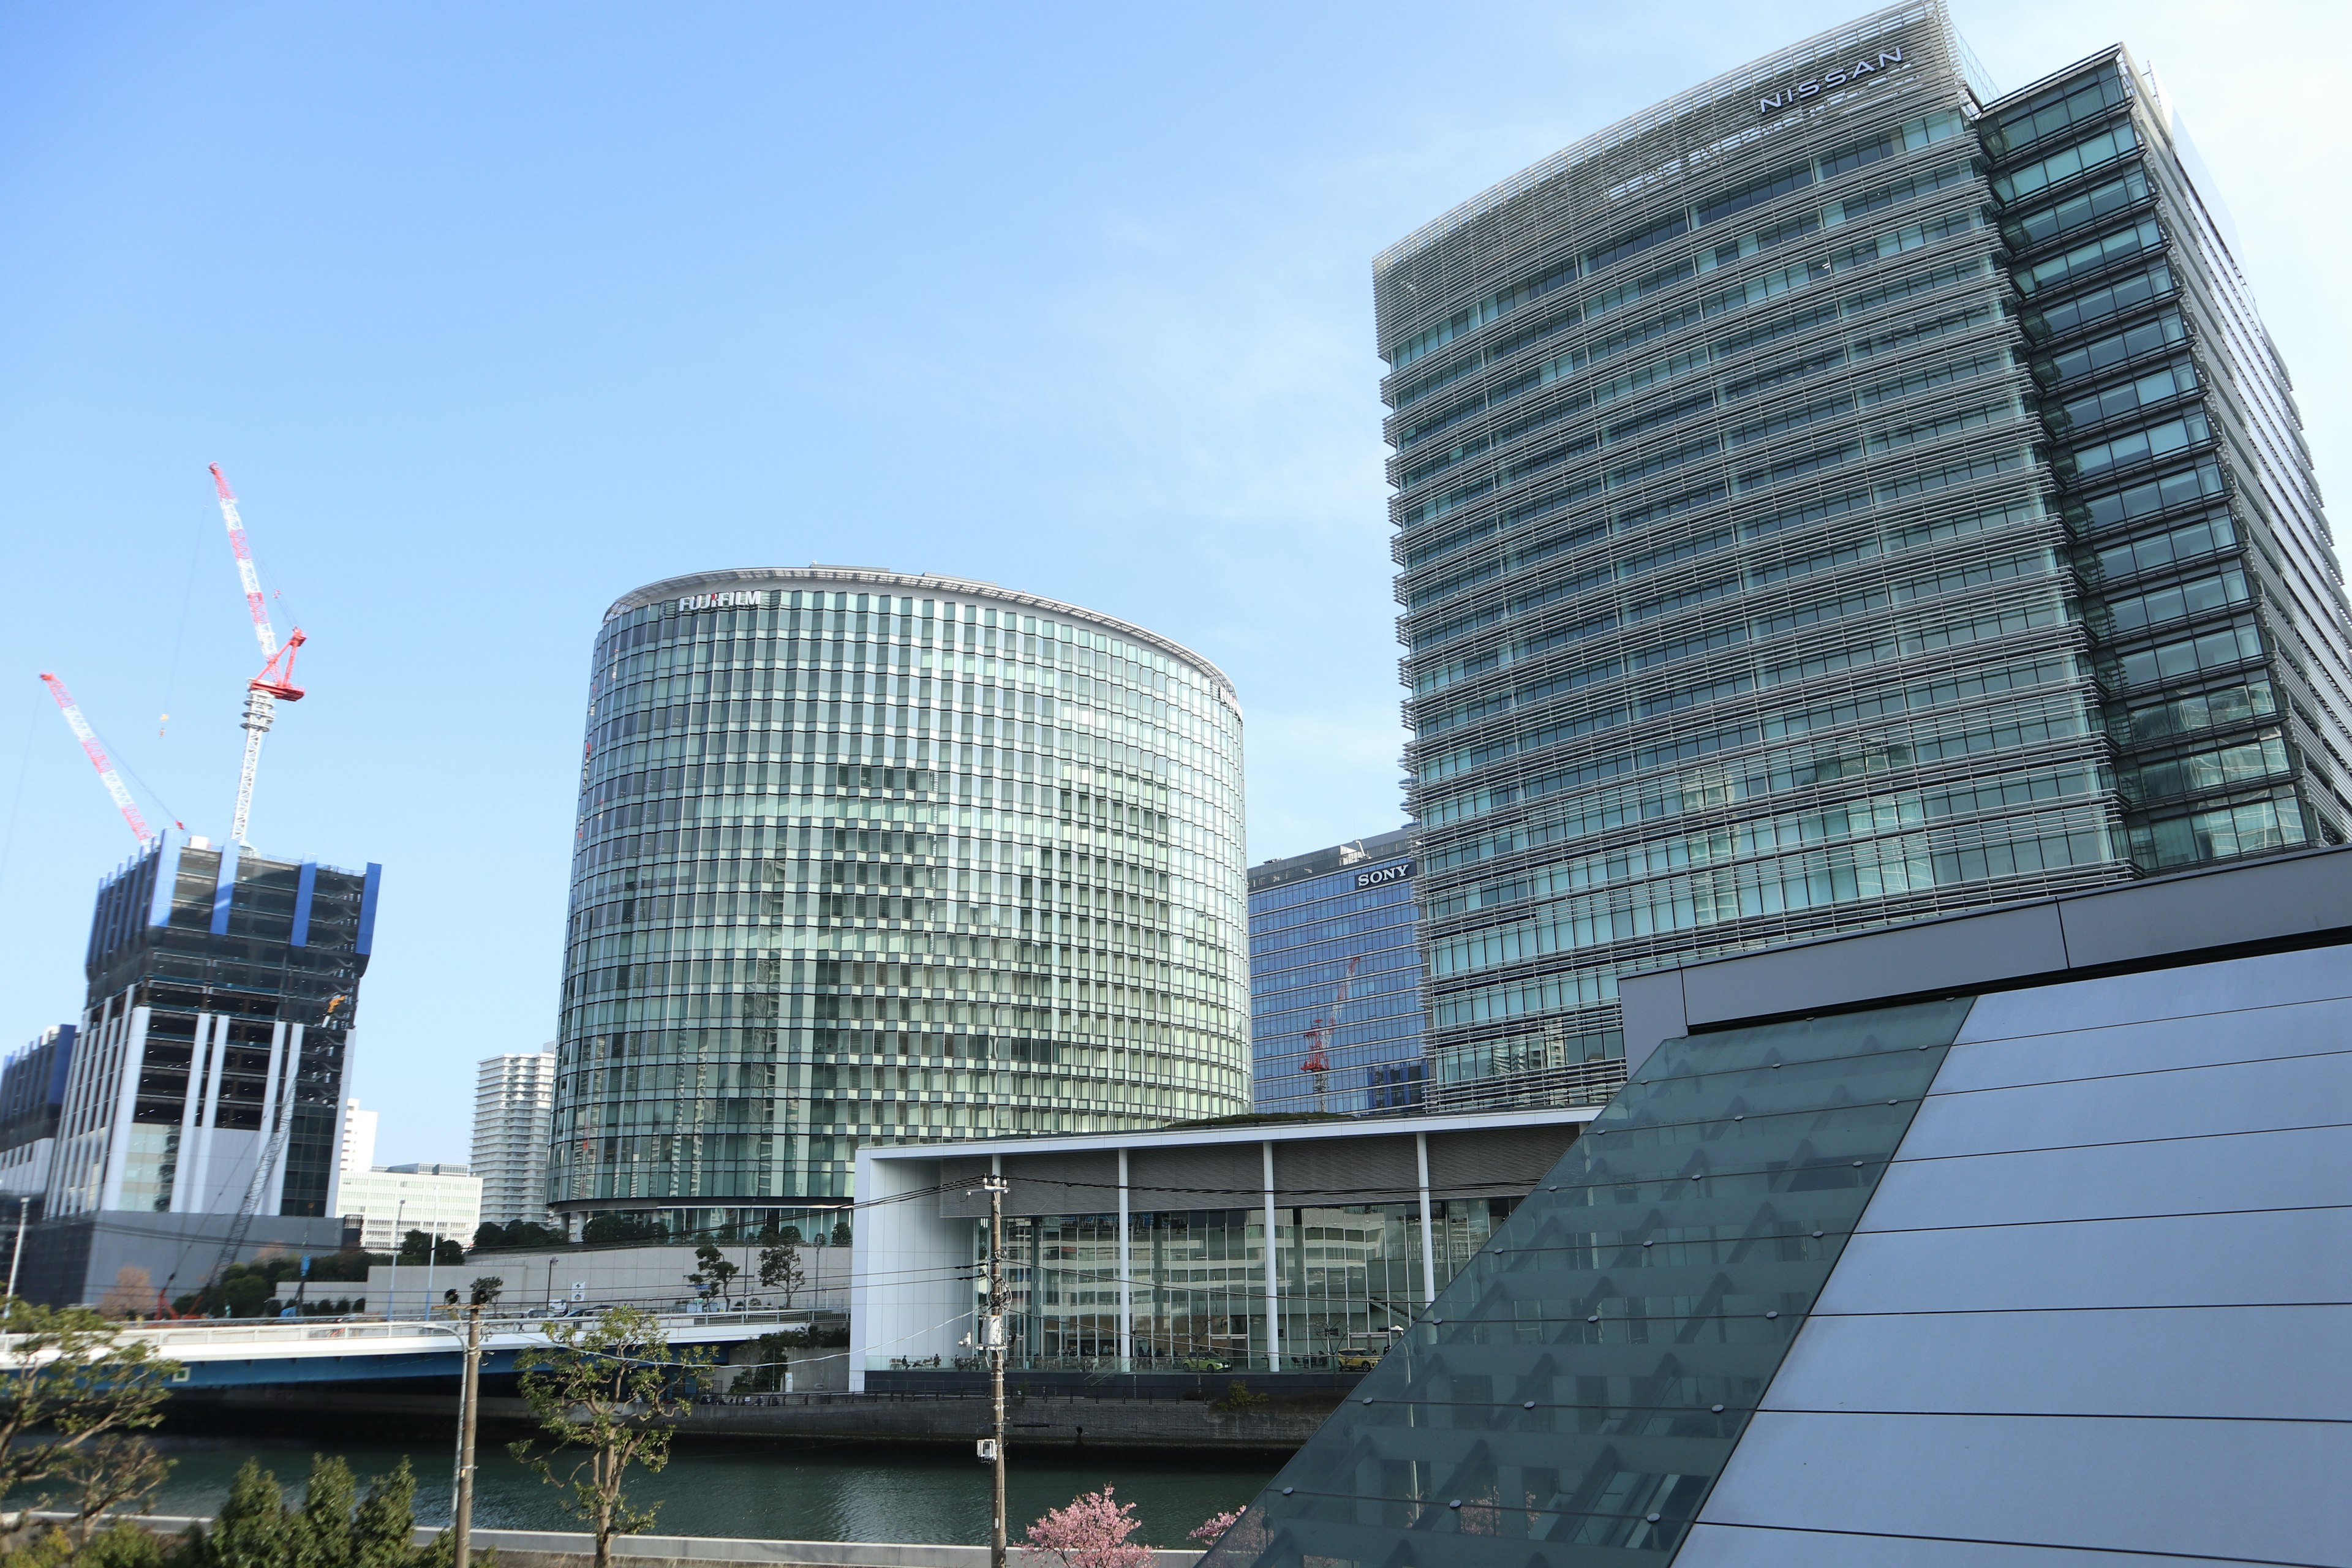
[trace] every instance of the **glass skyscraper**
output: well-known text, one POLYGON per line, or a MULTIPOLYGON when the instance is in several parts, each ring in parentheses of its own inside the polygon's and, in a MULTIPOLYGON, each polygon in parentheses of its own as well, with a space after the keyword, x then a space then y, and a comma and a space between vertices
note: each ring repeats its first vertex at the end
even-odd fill
POLYGON ((1935 3, 1893 7, 1701 85, 1559 153, 1385 251, 1374 270, 1411 721, 1409 804, 1418 820, 1432 1077, 1516 1099, 1564 1062, 1618 1074, 1617 976, 1664 962, 2036 896, 2240 856, 2342 841, 2347 819, 2346 608, 2285 374, 2233 261, 2226 222, 2167 105, 2119 50, 1997 99, 1935 3))
POLYGON ((1113 618, 985 584, 849 568, 712 572, 654 584, 615 602, 596 638, 576 838, 549 1172, 550 1206, 565 1217, 614 1212, 689 1231, 764 1224, 846 1199, 858 1143, 1148 1127, 1248 1110, 1246 926, 1240 707, 1223 672, 1176 643, 1113 618))
POLYGON ((1254 1104, 1262 1112, 1360 1113, 1419 1108, 1428 1101, 1413 881, 1412 829, 1409 826, 1307 854, 1264 862, 1248 872, 1254 1104))

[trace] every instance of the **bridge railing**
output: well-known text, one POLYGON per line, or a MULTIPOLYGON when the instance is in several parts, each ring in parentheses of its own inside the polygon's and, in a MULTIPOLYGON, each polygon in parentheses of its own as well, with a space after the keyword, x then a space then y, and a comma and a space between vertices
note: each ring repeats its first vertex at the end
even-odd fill
MULTIPOLYGON (((159 1345, 299 1343, 321 1341, 352 1341, 454 1336, 462 1331, 457 1321, 338 1319, 284 1321, 148 1323, 129 1327, 126 1333, 159 1345)), ((812 1326, 823 1316, 839 1316, 808 1309, 769 1309, 656 1314, 662 1327, 669 1332, 735 1326, 812 1326)), ((484 1319, 484 1339, 516 1338, 542 1339, 542 1326, 552 1320, 545 1313, 484 1319)))

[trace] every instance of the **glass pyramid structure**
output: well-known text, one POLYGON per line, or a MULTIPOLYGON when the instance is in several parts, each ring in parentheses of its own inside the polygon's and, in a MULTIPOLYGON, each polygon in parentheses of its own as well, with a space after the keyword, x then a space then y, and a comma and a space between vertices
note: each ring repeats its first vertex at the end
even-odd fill
POLYGON ((1563 1568, 1668 1562, 1678 1549, 1867 1204, 1970 1008, 1965 998, 1673 1039, 1657 1049, 1498 1232, 1205 1556, 1204 1568, 1404 1568, 1408 1563, 1563 1568))

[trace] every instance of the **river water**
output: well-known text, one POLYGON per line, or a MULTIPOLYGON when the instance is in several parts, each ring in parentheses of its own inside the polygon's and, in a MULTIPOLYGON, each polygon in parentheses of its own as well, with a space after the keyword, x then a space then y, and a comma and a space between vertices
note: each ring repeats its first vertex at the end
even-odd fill
MULTIPOLYGON (((667 1470, 632 1479, 632 1501, 662 1504, 651 1533, 799 1540, 983 1544, 989 1532, 989 1468, 952 1451, 702 1438, 678 1442, 667 1470)), ((444 1523, 450 1510, 452 1453, 445 1434, 426 1426, 405 1431, 371 1419, 364 1438, 310 1426, 256 1436, 173 1431, 156 1439, 174 1469, 151 1507, 156 1513, 209 1515, 216 1510, 237 1468, 255 1458, 298 1498, 313 1453, 340 1454, 364 1483, 407 1456, 416 1474, 419 1522, 444 1523)), ((1108 1483, 1138 1510, 1138 1540, 1158 1546, 1186 1546, 1188 1531, 1210 1515, 1245 1504, 1279 1467, 1276 1457, 1122 1455, 1077 1459, 1065 1447, 1025 1459, 1016 1445, 1007 1479, 1012 1539, 1045 1510, 1108 1483)), ((558 1492, 509 1458, 503 1442, 516 1433, 485 1431, 479 1447, 475 1522, 480 1528, 582 1530, 561 1509, 558 1492)))

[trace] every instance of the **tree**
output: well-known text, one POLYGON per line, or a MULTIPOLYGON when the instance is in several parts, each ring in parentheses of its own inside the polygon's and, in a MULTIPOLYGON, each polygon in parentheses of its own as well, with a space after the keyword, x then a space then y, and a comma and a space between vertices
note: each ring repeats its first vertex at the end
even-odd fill
POLYGON ((723 1300, 728 1295, 728 1288, 740 1270, 739 1266, 727 1259, 716 1245, 706 1243, 696 1248, 697 1269, 686 1277, 706 1302, 715 1298, 723 1300))
POLYGON ((358 1505, 352 1526, 350 1568, 404 1568, 416 1557, 413 1547, 415 1479, 406 1457, 388 1474, 372 1478, 367 1497, 358 1505))
POLYGON ((233 1272, 224 1278, 219 1288, 219 1297, 226 1315, 233 1317, 257 1317, 262 1314, 264 1304, 273 1293, 273 1282, 265 1275, 254 1272, 233 1272))
POLYGON ((708 1359, 698 1352, 673 1352, 657 1318, 637 1308, 614 1306, 588 1320, 556 1320, 541 1326, 549 1345, 526 1351, 518 1360, 521 1393, 551 1446, 547 1454, 535 1453, 529 1439, 510 1445, 509 1453, 550 1484, 567 1489, 563 1510, 591 1526, 595 1537, 595 1568, 610 1568, 612 1537, 644 1531, 652 1524, 658 1508, 636 1509, 626 1500, 624 1483, 632 1465, 654 1474, 666 1467, 674 1429, 707 1374, 708 1359), (586 1451, 559 1479, 552 1461, 568 1448, 586 1451))
POLYGON ((1050 1510, 1028 1528, 1022 1552, 1026 1562, 1060 1563, 1065 1568, 1145 1568, 1153 1560, 1150 1547, 1128 1540, 1140 1523, 1133 1516, 1134 1504, 1117 1504, 1114 1488, 1108 1486, 1097 1492, 1082 1495, 1062 1509, 1050 1510))
POLYGON ((656 1242, 667 1238, 667 1227, 651 1215, 635 1213, 609 1213, 597 1214, 589 1219, 582 1233, 583 1242, 592 1245, 633 1242, 656 1242))
POLYGON ((1240 1520, 1246 1508, 1213 1514, 1188 1533, 1190 1539, 1200 1541, 1213 1547, 1220 1538, 1240 1520))
POLYGON ((215 1516, 207 1542, 208 1568, 280 1568, 291 1559, 294 1542, 294 1522, 274 1476, 249 1458, 235 1475, 228 1497, 215 1516))
POLYGON ((422 1229, 410 1229, 404 1233, 398 1253, 398 1261, 404 1265, 424 1265, 429 1260, 436 1266, 461 1266, 464 1261, 464 1248, 453 1238, 436 1238, 422 1229))
POLYGON ((846 1247, 852 1244, 853 1237, 849 1222, 845 1219, 835 1223, 832 1232, 832 1245, 838 1247, 846 1247))
POLYGON ((100 1316, 115 1320, 125 1320, 138 1317, 149 1310, 156 1297, 156 1289, 149 1271, 134 1265, 125 1265, 119 1269, 113 1284, 102 1294, 96 1309, 100 1316))
POLYGON ((783 1307, 791 1309, 795 1293, 804 1285, 804 1270, 799 1257, 797 1227, 786 1226, 782 1240, 762 1249, 760 1256, 758 1278, 762 1287, 782 1291, 783 1307))
POLYGON ((1235 1550, 1227 1554, 1228 1562, 1251 1562, 1263 1552, 1271 1539, 1262 1513, 1254 1513, 1245 1508, 1213 1515, 1189 1533, 1192 1539, 1202 1541, 1212 1549, 1230 1538, 1235 1550))
POLYGON ((288 1507, 277 1479, 250 1459, 241 1468, 199 1553, 180 1560, 193 1568, 418 1568, 431 1560, 432 1550, 413 1547, 415 1479, 405 1458, 391 1473, 371 1478, 367 1496, 361 1500, 349 1466, 339 1458, 314 1457, 303 1504, 299 1510, 288 1507))
POLYGON ((519 1219, 510 1223, 484 1222, 477 1228, 470 1250, 537 1248, 552 1245, 564 1245, 564 1238, 561 1233, 537 1222, 519 1219))
POLYGON ((87 1547, 105 1514, 126 1504, 142 1504, 167 1478, 172 1467, 143 1437, 125 1433, 110 1433, 94 1438, 65 1456, 58 1474, 75 1492, 73 1534, 78 1543, 87 1547))
POLYGON ((504 1282, 500 1276, 481 1276, 474 1279, 468 1289, 467 1299, 471 1305, 486 1308, 493 1304, 503 1291, 504 1282))
POLYGON ((7 1374, 0 1377, 0 1493, 16 1497, 47 1480, 66 1479, 82 1499, 100 1499, 90 1518, 106 1506, 144 1496, 161 1480, 164 1465, 138 1434, 156 1426, 176 1363, 158 1357, 149 1343, 121 1339, 120 1327, 85 1308, 49 1309, 12 1298, 0 1310, 0 1331, 10 1335, 7 1374))

